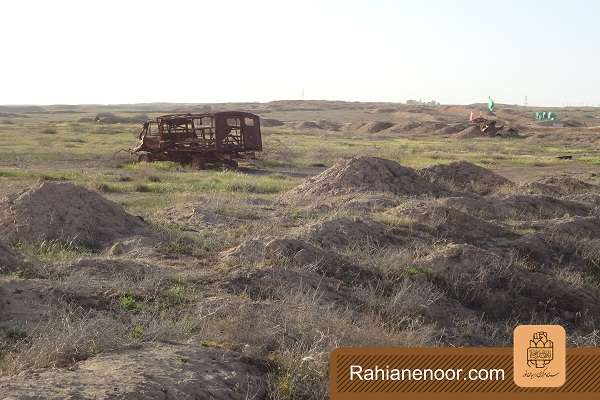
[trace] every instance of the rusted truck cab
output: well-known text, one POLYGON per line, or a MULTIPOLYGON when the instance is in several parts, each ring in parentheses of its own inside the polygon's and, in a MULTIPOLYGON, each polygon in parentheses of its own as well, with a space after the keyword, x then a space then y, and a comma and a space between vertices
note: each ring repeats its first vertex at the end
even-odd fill
POLYGON ((195 114, 174 114, 161 116, 144 123, 140 132, 138 145, 132 151, 139 154, 139 161, 171 161, 194 164, 200 167, 207 163, 224 163, 236 167, 238 159, 254 158, 256 153, 262 150, 262 140, 260 126, 260 118, 256 115, 251 113, 235 111, 222 112, 195 114))

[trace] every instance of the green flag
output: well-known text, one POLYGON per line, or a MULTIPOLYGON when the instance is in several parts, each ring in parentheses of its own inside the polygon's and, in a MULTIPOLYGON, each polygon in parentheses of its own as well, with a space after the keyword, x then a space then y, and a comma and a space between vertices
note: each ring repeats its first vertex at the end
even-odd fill
POLYGON ((495 108, 495 104, 492 98, 490 97, 489 96, 488 104, 488 108, 490 112, 493 112, 495 108))

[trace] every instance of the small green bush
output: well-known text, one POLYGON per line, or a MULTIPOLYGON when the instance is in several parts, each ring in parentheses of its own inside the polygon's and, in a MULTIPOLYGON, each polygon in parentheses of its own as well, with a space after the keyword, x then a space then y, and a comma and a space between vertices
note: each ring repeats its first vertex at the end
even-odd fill
POLYGON ((127 311, 134 311, 138 310, 142 307, 141 306, 132 295, 124 295, 119 298, 119 306, 122 310, 127 311))

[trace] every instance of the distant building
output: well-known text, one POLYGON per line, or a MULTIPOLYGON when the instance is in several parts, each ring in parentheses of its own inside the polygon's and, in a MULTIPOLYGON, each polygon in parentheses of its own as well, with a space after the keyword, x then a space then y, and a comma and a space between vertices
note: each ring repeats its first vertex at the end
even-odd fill
POLYGON ((434 100, 427 102, 420 100, 414 100, 410 99, 412 100, 407 100, 406 103, 408 105, 420 105, 439 106, 440 104, 440 103, 434 100))

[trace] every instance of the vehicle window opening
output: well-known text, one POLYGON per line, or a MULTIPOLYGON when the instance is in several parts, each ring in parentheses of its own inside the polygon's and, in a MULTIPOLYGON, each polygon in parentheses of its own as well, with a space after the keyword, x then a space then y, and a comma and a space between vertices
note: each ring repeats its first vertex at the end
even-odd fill
POLYGON ((243 144, 242 141, 241 122, 241 118, 235 117, 237 118, 227 118, 226 121, 228 131, 223 139, 222 144, 228 146, 240 146, 243 144))

